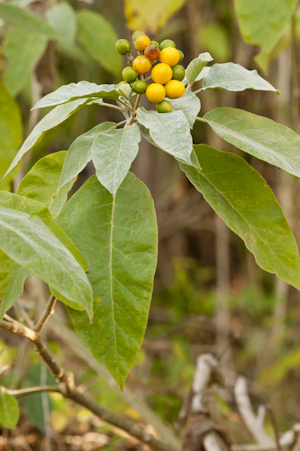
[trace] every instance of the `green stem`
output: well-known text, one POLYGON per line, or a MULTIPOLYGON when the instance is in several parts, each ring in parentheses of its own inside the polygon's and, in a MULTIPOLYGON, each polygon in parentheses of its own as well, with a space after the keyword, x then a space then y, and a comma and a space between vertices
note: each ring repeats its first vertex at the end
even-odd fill
POLYGON ((200 121, 204 123, 206 123, 208 122, 204 119, 200 117, 196 117, 196 120, 200 121))

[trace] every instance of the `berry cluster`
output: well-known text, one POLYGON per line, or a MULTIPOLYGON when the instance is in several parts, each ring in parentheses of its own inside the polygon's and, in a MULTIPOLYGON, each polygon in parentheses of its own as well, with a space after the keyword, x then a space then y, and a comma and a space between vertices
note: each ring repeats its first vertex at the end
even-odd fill
POLYGON ((147 99, 156 104, 156 110, 161 113, 166 113, 171 112, 172 108, 170 103, 166 100, 164 100, 166 96, 171 99, 176 99, 182 96, 185 91, 185 87, 182 81, 185 76, 185 68, 177 63, 182 61, 184 56, 182 51, 176 49, 175 43, 171 40, 165 40, 160 44, 155 41, 150 41, 149 37, 142 31, 138 30, 132 34, 132 40, 135 48, 138 52, 138 56, 134 59, 131 54, 131 45, 128 40, 122 39, 118 40, 116 44, 116 49, 119 54, 124 55, 128 55, 133 64, 123 69, 122 76, 124 80, 120 84, 131 84, 132 91, 138 94, 146 94, 147 99), (145 75, 151 70, 151 76, 146 79, 147 80, 151 78, 154 82, 148 85, 145 80, 145 75))

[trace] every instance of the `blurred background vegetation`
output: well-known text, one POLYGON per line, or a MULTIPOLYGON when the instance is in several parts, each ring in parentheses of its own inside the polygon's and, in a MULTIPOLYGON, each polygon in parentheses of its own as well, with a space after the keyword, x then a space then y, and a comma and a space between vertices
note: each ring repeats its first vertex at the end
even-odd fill
MULTIPOLYGON (((220 358, 226 378, 222 396, 215 395, 212 403, 215 415, 235 442, 244 442, 250 439, 233 402, 232 388, 237 373, 246 376, 255 403, 267 402, 272 406, 279 430, 286 430, 299 418, 300 336, 299 292, 259 269, 239 238, 228 230, 189 182, 171 157, 143 141, 142 148, 131 169, 150 189, 157 209, 159 236, 159 256, 153 300, 144 344, 122 395, 111 379, 82 348, 80 341, 75 340, 70 320, 62 304, 57 308, 58 318, 49 325, 47 332, 51 347, 65 367, 74 369, 83 390, 90 390, 100 404, 139 421, 145 420, 150 431, 162 419, 173 427, 192 384, 196 357, 202 352, 211 352, 220 358), (156 413, 149 412, 145 403, 156 413)), ((54 1, 11 0, 0 4, 0 175, 4 174, 21 142, 45 112, 29 110, 38 99, 64 84, 86 80, 97 83, 119 83, 124 62, 114 49, 117 38, 131 39, 133 30, 142 29, 154 40, 173 39, 186 56, 181 64, 186 65, 201 52, 209 51, 217 63, 232 61, 250 69, 256 69, 282 92, 280 98, 271 93, 249 91, 238 93, 207 91, 201 94, 201 115, 218 106, 241 108, 271 118, 300 132, 299 107, 299 69, 300 9, 295 8, 297 1, 286 0, 289 12, 281 11, 283 18, 274 36, 266 31, 269 22, 277 20, 275 10, 254 28, 245 23, 243 10, 262 3, 261 1, 229 0, 116 0, 54 1), (2 7, 8 3, 22 10, 20 15, 2 7)), ((86 411, 53 394, 49 396, 37 394, 26 398, 22 403, 22 416, 16 431, 1 430, 11 449, 50 449, 50 435, 53 450, 120 450, 138 447, 134 440, 95 419, 86 411)), ((100 122, 121 120, 118 111, 92 106, 78 112, 53 131, 49 131, 10 178, 0 182, 1 189, 14 190, 22 177, 38 159, 47 154, 68 149, 74 139, 100 122)), ((52 379, 28 344, 17 337, 0 332, 0 383, 11 388, 35 385, 42 381, 50 383, 52 379)), ((300 211, 299 180, 253 157, 239 153, 262 174, 275 192, 299 244, 300 240, 300 211)), ((222 150, 240 152, 223 142, 201 123, 196 122, 193 134, 195 143, 203 142, 222 150)), ((27 316, 40 309, 35 280, 27 280, 24 296, 17 302, 27 316)), ((95 171, 90 164, 81 174, 76 184, 75 190, 95 171)), ((143 99, 144 107, 154 108, 143 99)), ((259 19, 264 14, 258 10, 259 19)))

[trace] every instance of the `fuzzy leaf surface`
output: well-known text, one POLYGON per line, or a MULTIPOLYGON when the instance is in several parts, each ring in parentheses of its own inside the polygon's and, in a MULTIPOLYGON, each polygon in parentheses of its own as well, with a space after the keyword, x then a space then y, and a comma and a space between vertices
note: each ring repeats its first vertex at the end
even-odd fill
POLYGON ((270 91, 279 94, 279 91, 259 75, 256 70, 250 71, 239 65, 239 64, 230 63, 216 64, 210 67, 208 74, 203 79, 203 83, 201 91, 209 89, 224 89, 224 90, 237 92, 249 89, 264 91, 270 91))
POLYGON ((87 132, 77 137, 70 147, 67 153, 63 166, 60 178, 59 185, 59 189, 61 190, 73 180, 86 166, 90 162, 92 158, 92 154, 91 150, 94 142, 101 132, 104 132, 115 126, 116 124, 112 122, 105 122, 96 126, 87 132))
POLYGON ((278 167, 300 178, 300 136, 292 130, 267 118, 250 113, 243 110, 228 108, 218 108, 204 115, 204 118, 217 134, 226 141, 234 145, 240 149, 260 159, 278 167))
POLYGON ((64 45, 72 45, 75 40, 77 28, 77 24, 76 15, 73 8, 66 2, 62 1, 51 6, 47 9, 46 14, 46 18, 51 27, 57 32, 60 38, 64 45))
POLYGON ((191 91, 186 91, 182 97, 178 99, 172 99, 166 98, 170 103, 172 107, 172 112, 179 111, 179 110, 183 111, 187 118, 189 122, 191 129, 196 121, 196 118, 201 108, 201 103, 198 97, 191 91))
POLYGON ((273 193, 262 177, 243 159, 231 153, 221 152, 205 145, 194 146, 195 152, 201 166, 201 170, 191 166, 180 164, 181 168, 191 182, 228 226, 243 240, 247 248, 254 254, 257 264, 266 271, 276 274, 280 278, 300 290, 300 260, 297 245, 294 237, 279 205, 273 193))
POLYGON ((55 290, 67 299, 78 308, 85 308, 91 318, 93 312, 92 301, 92 289, 83 268, 65 245, 57 237, 39 216, 26 213, 16 209, 4 207, 0 205, 0 249, 9 257, 17 263, 35 274, 47 283, 55 290))
POLYGON ((114 197, 100 183, 94 175, 71 197, 58 217, 59 224, 74 241, 84 256, 89 267, 88 276, 93 288, 94 296, 94 319, 91 325, 85 312, 79 312, 69 309, 76 330, 87 348, 99 363, 109 370, 120 386, 122 388, 135 360, 144 336, 150 304, 157 258, 157 234, 156 217, 152 198, 146 186, 129 172, 114 197))
POLYGON ((68 193, 76 180, 77 174, 72 178, 68 182, 60 191, 58 189, 64 163, 67 155, 66 150, 48 155, 38 160, 35 164, 22 180, 18 189, 17 194, 36 200, 46 205, 54 218, 56 218, 66 202, 68 193))
POLYGON ((119 98, 119 94, 117 90, 117 85, 111 84, 105 84, 99 85, 85 81, 81 81, 79 82, 61 86, 55 91, 45 96, 40 100, 36 104, 33 108, 34 109, 60 105, 77 99, 83 98, 88 99, 96 97, 99 98, 109 98, 117 100, 119 98))
POLYGON ((113 129, 105 132, 101 132, 98 137, 94 140, 92 147, 92 158, 96 171, 96 175, 101 184, 114 196, 125 178, 133 161, 138 153, 141 136, 138 124, 133 124, 120 129, 113 129))
POLYGON ((42 119, 36 126, 32 131, 25 141, 6 172, 5 176, 15 167, 27 152, 39 142, 40 142, 46 132, 47 131, 55 127, 67 119, 86 104, 87 100, 86 98, 74 100, 66 104, 59 105, 55 108, 42 119))
POLYGON ((191 85, 192 85, 196 80, 202 70, 209 62, 213 61, 213 59, 211 55, 207 52, 201 54, 190 62, 186 69, 186 79, 190 86, 191 85))
POLYGON ((190 131, 190 124, 184 112, 180 110, 166 114, 162 114, 152 111, 147 111, 143 108, 138 108, 137 113, 137 118, 140 124, 149 130, 149 134, 156 145, 176 158, 186 162, 191 163, 190 158, 193 148, 193 143, 190 131))

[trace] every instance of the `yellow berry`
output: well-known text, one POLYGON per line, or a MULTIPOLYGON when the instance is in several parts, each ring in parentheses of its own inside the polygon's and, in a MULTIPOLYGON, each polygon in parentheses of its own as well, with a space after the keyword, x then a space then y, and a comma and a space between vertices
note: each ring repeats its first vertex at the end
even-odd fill
POLYGON ((153 67, 153 68, 151 72, 151 76, 154 82, 156 83, 165 84, 169 82, 172 78, 173 74, 171 67, 167 64, 163 63, 160 63, 153 67))
POLYGON ((178 50, 174 48, 170 47, 163 49, 160 54, 160 62, 163 63, 167 64, 172 67, 176 65, 179 62, 180 58, 180 54, 178 50))
POLYGON ((171 99, 175 99, 179 98, 184 94, 185 90, 184 84, 177 80, 171 80, 165 85, 166 93, 167 97, 168 97, 171 99))
POLYGON ((151 70, 152 66, 151 60, 146 56, 145 55, 141 55, 137 57, 136 57, 133 63, 133 67, 135 71, 139 74, 143 75, 147 73, 151 70))
POLYGON ((149 101, 155 103, 161 102, 164 98, 166 94, 166 91, 163 85, 158 83, 153 83, 149 85, 146 91, 146 96, 149 101))
POLYGON ((135 48, 139 51, 141 52, 147 47, 150 45, 150 40, 148 36, 144 35, 139 35, 134 43, 135 48))

